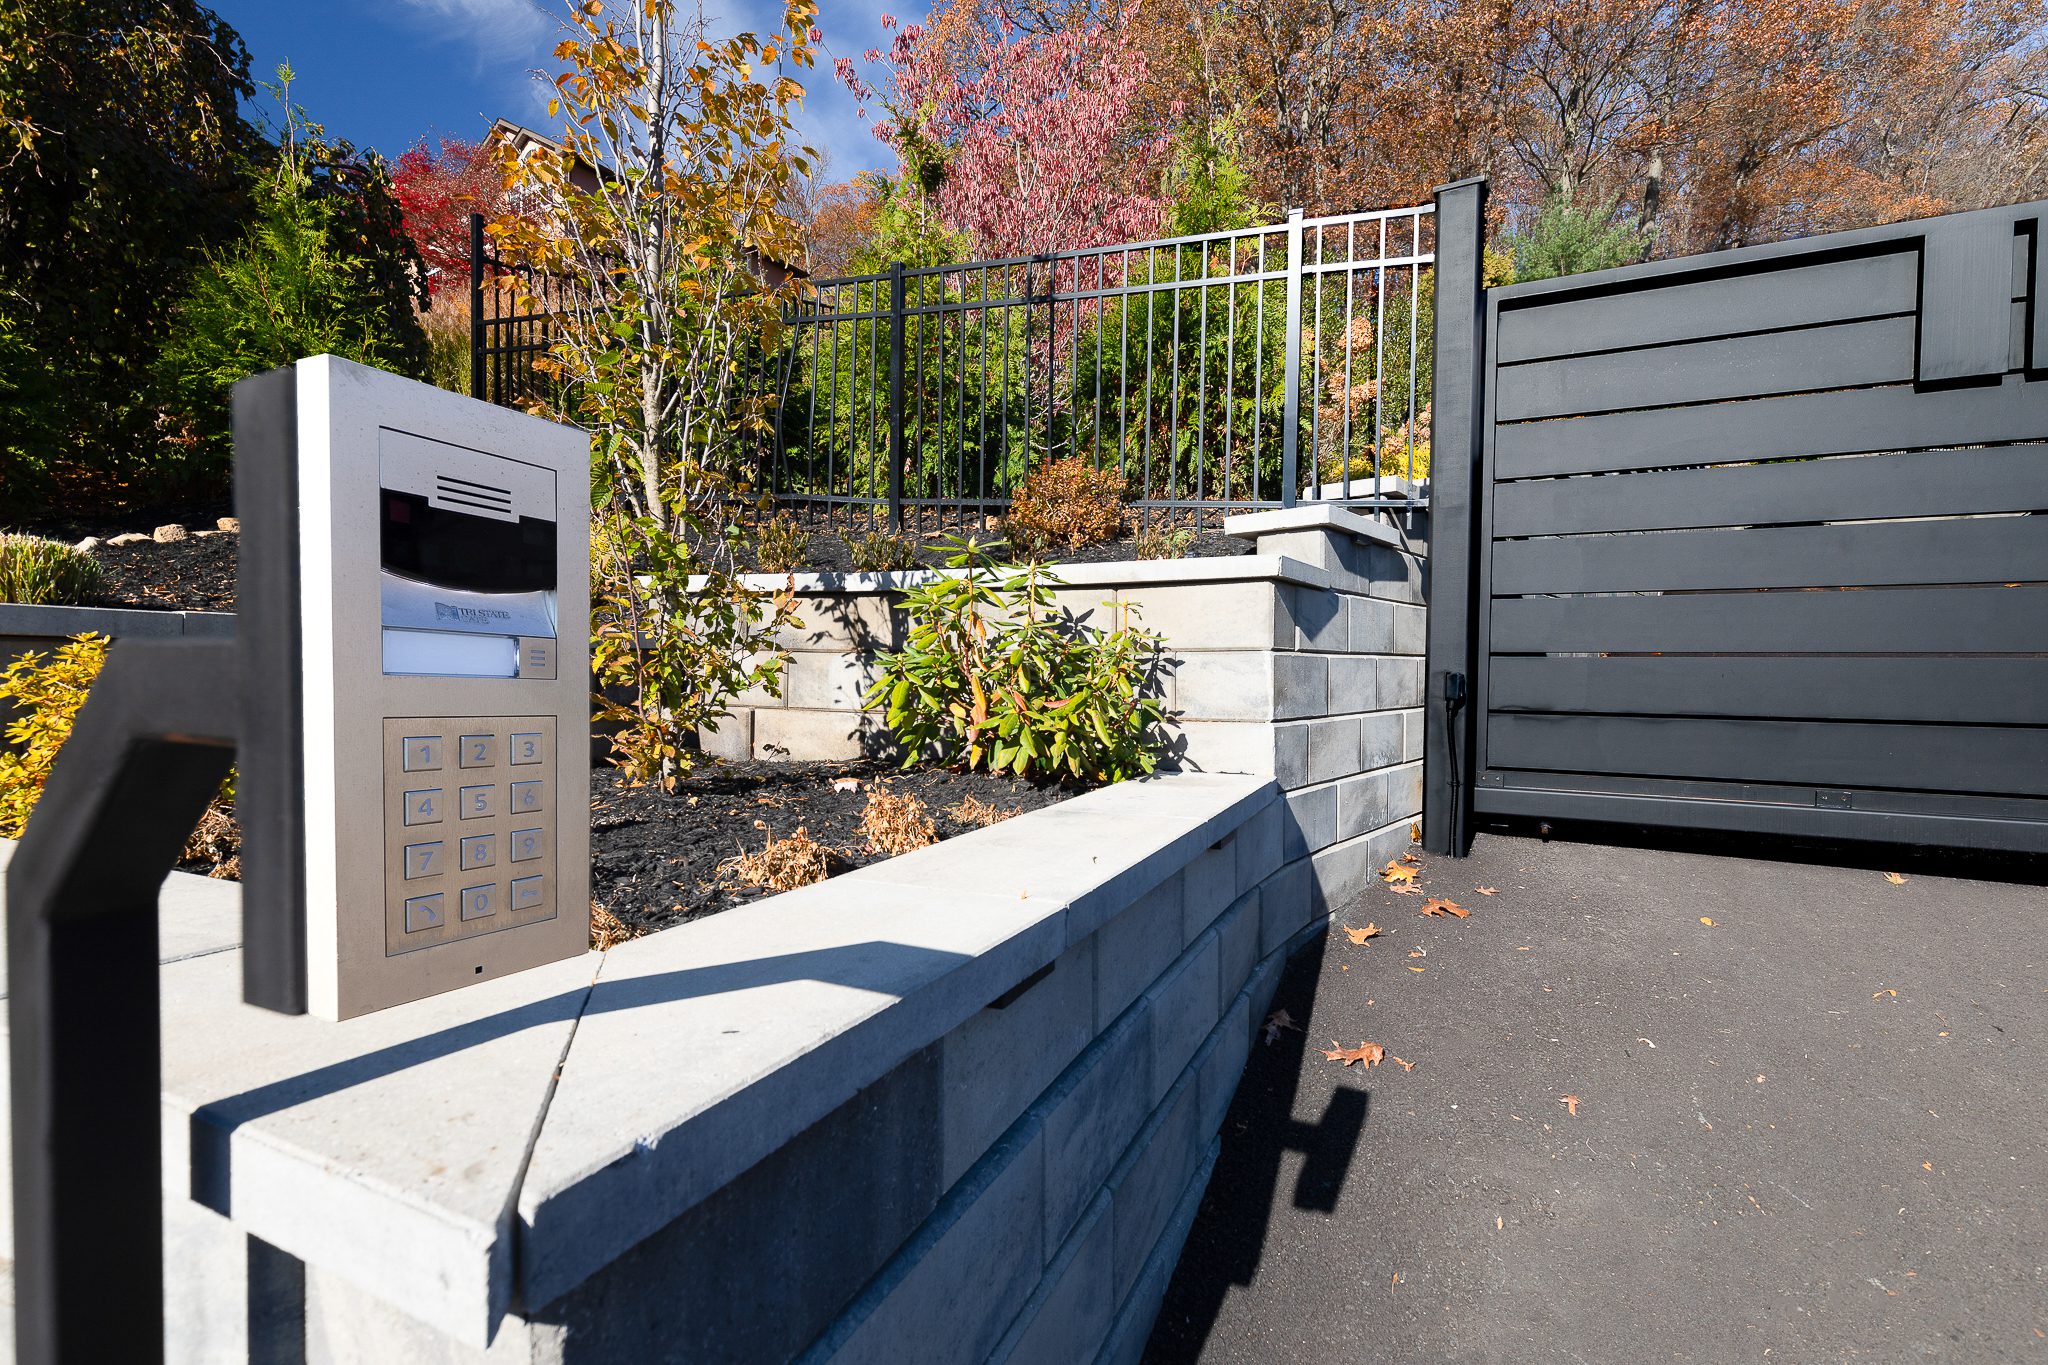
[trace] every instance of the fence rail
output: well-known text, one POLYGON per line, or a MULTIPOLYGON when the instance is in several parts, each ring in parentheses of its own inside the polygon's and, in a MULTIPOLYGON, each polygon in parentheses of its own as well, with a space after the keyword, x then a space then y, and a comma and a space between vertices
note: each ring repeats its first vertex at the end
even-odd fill
MULTIPOLYGON (((830 521, 969 526, 1002 509, 1031 467, 1066 456, 1120 472, 1141 519, 1193 523, 1320 498, 1359 502, 1411 498, 1427 475, 1434 213, 1425 205, 1309 219, 1296 212, 1280 224, 1062 252, 806 281, 775 350, 759 359, 768 421, 755 446, 761 479, 779 503, 830 521)), ((536 393, 530 364, 552 338, 548 281, 527 280, 526 306, 490 279, 517 268, 488 255, 478 221, 472 235, 473 392, 500 403, 536 393)))

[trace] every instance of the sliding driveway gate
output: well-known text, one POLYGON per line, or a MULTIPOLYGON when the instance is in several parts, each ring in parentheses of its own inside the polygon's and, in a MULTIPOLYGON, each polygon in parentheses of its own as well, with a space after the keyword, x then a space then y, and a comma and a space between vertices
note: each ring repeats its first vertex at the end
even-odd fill
MULTIPOLYGON (((1439 299, 1437 573, 1431 660, 1430 844, 1453 852, 1474 817, 1515 816, 2005 849, 2048 850, 2048 203, 2035 203, 1465 294, 1462 309, 1439 299)), ((1449 241, 1440 284, 1457 285, 1449 241)))

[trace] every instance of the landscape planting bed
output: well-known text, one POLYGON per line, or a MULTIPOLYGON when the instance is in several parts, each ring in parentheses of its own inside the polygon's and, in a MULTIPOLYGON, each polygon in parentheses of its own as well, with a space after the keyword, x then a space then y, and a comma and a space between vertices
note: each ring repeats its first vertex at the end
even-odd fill
POLYGON ((875 789, 915 797, 926 807, 939 839, 952 837, 988 823, 989 810, 974 818, 960 807, 969 798, 1006 817, 1053 804, 1087 789, 1077 784, 1045 783, 926 767, 904 771, 876 759, 839 762, 709 762, 680 781, 673 795, 652 786, 632 787, 611 770, 592 773, 592 899, 636 935, 667 927, 775 894, 771 887, 746 885, 732 866, 733 860, 801 830, 830 852, 834 873, 882 861, 887 855, 877 850, 862 831, 862 816, 875 789))

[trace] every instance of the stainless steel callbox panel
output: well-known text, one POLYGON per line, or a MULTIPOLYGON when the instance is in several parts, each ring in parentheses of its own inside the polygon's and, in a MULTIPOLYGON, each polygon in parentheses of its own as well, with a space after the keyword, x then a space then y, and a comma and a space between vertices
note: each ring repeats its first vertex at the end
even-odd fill
MULTIPOLYGON (((313 1014, 340 1020, 586 951, 589 919, 588 568, 589 444, 585 433, 324 355, 296 363, 290 458, 296 461, 296 608, 303 681, 300 709, 307 998, 313 1014)), ((245 614, 241 629, 264 629, 245 614)))

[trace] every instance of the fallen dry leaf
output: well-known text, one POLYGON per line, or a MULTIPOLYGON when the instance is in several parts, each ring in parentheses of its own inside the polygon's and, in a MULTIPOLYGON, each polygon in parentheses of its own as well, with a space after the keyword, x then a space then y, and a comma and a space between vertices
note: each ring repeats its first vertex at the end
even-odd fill
POLYGON ((1389 1056, 1389 1060, 1402 1067, 1405 1073, 1414 1070, 1415 1063, 1403 1059, 1398 1056, 1389 1056))
POLYGON ((1561 1095, 1560 1101, 1567 1109, 1569 1114, 1575 1117, 1580 1099, 1574 1094, 1561 1095))
POLYGON ((1377 936, 1380 932, 1376 923, 1370 923, 1362 928, 1344 927, 1344 931, 1354 945, 1361 945, 1371 938, 1377 936))
POLYGON ((1503 1218, 1497 1214, 1496 1221, 1496 1229, 1501 1230, 1504 1226, 1503 1218))
POLYGON ((1426 949, 1419 947, 1409 952, 1408 957, 1412 959, 1426 957, 1427 955, 1426 949))
POLYGON ((1277 1040, 1281 1031, 1289 1028, 1299 1032, 1299 1026, 1292 1019, 1288 1011, 1283 1008, 1273 1012, 1262 1027, 1266 1044, 1270 1046, 1277 1040))
POLYGON ((1425 967, 1410 965, 1408 971, 1420 973, 1426 971, 1425 967))
POLYGON ((1331 1049, 1321 1050, 1327 1059, 1340 1062, 1347 1067, 1361 1061, 1368 1069, 1378 1064, 1386 1054, 1380 1045, 1364 1041, 1354 1048, 1342 1048, 1333 1038, 1331 1049))
POLYGON ((1715 921, 1711 917, 1701 916, 1699 922, 1706 926, 1711 927, 1715 926, 1715 921))
POLYGON ((1422 831, 1419 822, 1411 822, 1410 836, 1412 843, 1420 843, 1422 840, 1422 831))
POLYGON ((832 790, 836 793, 854 792, 860 789, 860 779, 852 777, 835 778, 832 784, 832 790))
POLYGON ((1412 883, 1418 873, 1418 867, 1394 859, 1388 863, 1382 873, 1383 880, 1389 883, 1412 883))
POLYGON ((1888 882, 1895 885, 1904 885, 1907 879, 1903 876, 1895 872, 1885 872, 1884 879, 1888 882))
POLYGON ((1922 1165, 1922 1169, 1931 1173, 1933 1169, 1931 1162, 1927 1162, 1923 1161, 1922 1165))
POLYGON ((1400 1283, 1400 1276, 1399 1272, 1394 1272, 1390 1285, 1390 1290, 1400 1283))
POLYGON ((1877 999, 1883 997, 1890 997, 1896 1000, 1897 994, 1896 989, 1887 988, 1874 992, 1872 998, 1877 999))
POLYGON ((1439 917, 1451 916, 1461 919, 1469 917, 1470 912, 1452 902, 1438 898, 1433 898, 1425 904, 1420 913, 1424 916, 1439 917))
POLYGON ((1423 895, 1427 893, 1420 887, 1410 883, 1392 884, 1386 889, 1393 894, 1416 895, 1423 895))
POLYGON ((1478 894, 1490 897, 1498 894, 1498 889, 1493 887, 1482 887, 1475 888, 1478 894))

